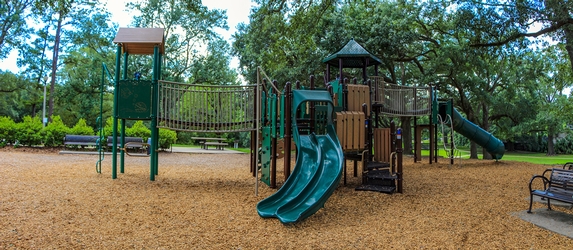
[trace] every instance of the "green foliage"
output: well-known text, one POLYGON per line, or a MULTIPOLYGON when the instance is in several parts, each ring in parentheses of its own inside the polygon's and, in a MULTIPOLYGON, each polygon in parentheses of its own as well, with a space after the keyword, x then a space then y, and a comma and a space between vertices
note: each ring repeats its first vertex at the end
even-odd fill
POLYGON ((16 124, 11 118, 3 116, 0 116, 0 145, 1 147, 14 143, 16 139, 15 134, 17 129, 16 124))
MULTIPOLYGON (((138 11, 140 14, 134 17, 133 23, 134 27, 153 27, 160 26, 165 29, 165 62, 162 71, 166 80, 179 81, 183 81, 187 78, 195 77, 200 79, 200 76, 195 76, 190 72, 196 61, 201 59, 201 53, 197 52, 205 50, 199 46, 208 45, 214 41, 221 41, 221 39, 213 30, 219 28, 227 29, 226 16, 225 11, 217 9, 210 9, 202 5, 201 1, 194 1, 174 0, 170 1, 148 0, 128 3, 128 8, 138 11)), ((137 60, 132 63, 144 76, 151 76, 151 63, 142 60, 138 61, 137 60)), ((210 72, 223 71, 227 71, 226 69, 216 68, 211 68, 210 72)), ((210 73, 209 80, 214 80, 211 76, 215 74, 210 73)), ((133 71, 128 74, 133 76, 133 71)))
POLYGON ((177 141, 177 133, 174 131, 167 129, 160 128, 159 131, 159 148, 162 149, 168 149, 173 144, 177 141))
POLYGON ((147 138, 149 138, 151 134, 151 130, 140 120, 137 120, 130 128, 126 128, 125 134, 129 137, 139 137, 143 138, 144 141, 147 141, 147 138))
POLYGON ((558 154, 565 154, 572 155, 573 153, 573 135, 570 133, 569 132, 565 138, 560 138, 556 140, 555 148, 555 152, 558 154))
POLYGON ((87 124, 85 120, 86 119, 80 118, 76 124, 71 128, 70 133, 76 135, 94 135, 95 133, 93 128, 87 125, 87 124))
POLYGON ((194 144, 194 140, 190 139, 193 137, 196 137, 197 135, 198 134, 194 132, 178 131, 177 132, 177 142, 180 144, 184 144, 189 145, 194 144))
MULTIPOLYGON (((113 134, 113 117, 108 117, 108 119, 106 119, 105 124, 103 130, 104 136, 112 136, 113 134)), ((118 123, 118 127, 121 123, 121 122, 119 119, 118 123)))
POLYGON ((65 125, 59 116, 52 116, 52 122, 48 123, 48 125, 43 129, 44 143, 44 147, 52 147, 59 146, 63 145, 63 137, 70 132, 70 128, 65 125))
POLYGON ((42 142, 42 137, 41 133, 42 129, 42 123, 39 117, 35 117, 33 118, 29 116, 25 116, 22 122, 16 125, 17 130, 16 133, 16 139, 21 145, 28 146, 40 145, 42 142))

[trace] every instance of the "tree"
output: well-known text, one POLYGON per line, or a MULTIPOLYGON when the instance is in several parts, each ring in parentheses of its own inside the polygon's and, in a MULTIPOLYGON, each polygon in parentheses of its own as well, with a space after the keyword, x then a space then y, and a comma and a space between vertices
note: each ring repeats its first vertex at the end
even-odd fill
MULTIPOLYGON (((191 76, 189 72, 198 56, 203 54, 204 46, 212 41, 217 41, 220 39, 213 29, 218 28, 227 28, 225 11, 219 10, 210 10, 203 6, 200 1, 193 1, 171 0, 166 1, 154 0, 148 0, 143 2, 129 3, 127 7, 137 10, 142 14, 135 16, 133 23, 136 27, 161 27, 165 29, 165 56, 166 60, 163 66, 163 74, 168 79, 174 81, 182 81, 191 76)), ((136 59, 132 63, 142 65, 152 65, 150 63, 142 63, 146 59, 136 59), (140 62, 136 60, 144 60, 140 62)), ((148 71, 152 71, 149 66, 148 71)), ((147 66, 141 66, 142 69, 147 66)))
POLYGON ((11 72, 4 72, 0 71, 0 108, 0 116, 7 116, 16 121, 21 121, 25 115, 30 114, 27 110, 31 97, 29 96, 37 93, 31 89, 34 85, 26 78, 11 72))
POLYGON ((563 93, 565 89, 573 87, 573 74, 569 69, 568 64, 563 55, 566 49, 562 44, 561 46, 550 46, 542 52, 538 61, 538 66, 543 67, 543 73, 539 75, 537 79, 538 85, 537 91, 538 97, 539 112, 533 124, 547 131, 547 155, 555 155, 554 142, 555 136, 564 129, 571 112, 569 102, 571 101, 563 93))
POLYGON ((8 0, 1 2, 0 7, 0 59, 6 58, 12 49, 17 47, 22 44, 26 44, 24 42, 28 37, 30 31, 26 22, 28 17, 33 10, 33 6, 36 1, 34 0, 8 0))
POLYGON ((224 39, 217 39, 208 44, 206 53, 198 57, 192 65, 189 72, 192 77, 190 78, 189 82, 196 84, 229 85, 238 84, 238 77, 236 72, 230 69, 229 62, 230 64, 230 46, 224 39))
MULTIPOLYGON (((94 10, 95 3, 89 0, 47 0, 45 1, 39 1, 38 8, 40 13, 44 14, 44 17, 52 17, 55 24, 55 32, 54 41, 52 49, 53 55, 52 54, 50 89, 49 94, 48 116, 50 120, 53 113, 55 93, 55 87, 57 74, 59 55, 61 48, 62 35, 65 34, 64 26, 70 25, 71 26, 76 26, 81 24, 82 17, 90 15, 94 10)), ((101 10, 95 9, 96 13, 101 10)))
MULTIPOLYGON (((570 64, 570 69, 573 69, 573 6, 567 0, 548 0, 540 1, 532 0, 520 1, 516 0, 504 1, 499 0, 482 2, 482 1, 465 0, 458 3, 461 9, 473 10, 477 12, 492 12, 501 13, 498 15, 493 15, 489 17, 495 27, 499 27, 503 32, 494 36, 477 36, 475 41, 472 44, 473 47, 487 47, 508 45, 512 46, 528 44, 524 38, 530 38, 549 37, 554 40, 565 46, 568 56, 570 64)), ((492 28, 491 27, 481 27, 485 29, 492 28)))
POLYGON ((317 41, 321 41, 325 34, 321 29, 325 27, 324 17, 337 10, 338 1, 329 1, 298 1, 294 2, 282 1, 258 1, 259 6, 252 10, 249 25, 239 23, 238 30, 234 35, 233 52, 239 59, 241 72, 248 82, 256 82, 256 71, 258 66, 262 67, 273 80, 277 80, 281 87, 288 81, 293 82, 297 80, 306 81, 309 75, 320 75, 325 68, 320 61, 335 49, 347 41, 337 41, 337 45, 326 50, 319 46, 317 41))
MULTIPOLYGON (((62 56, 63 67, 60 70, 59 76, 63 83, 57 86, 56 100, 58 104, 55 109, 65 123, 71 125, 82 118, 86 120, 90 126, 96 127, 96 119, 99 115, 100 109, 100 91, 104 91, 107 96, 112 94, 108 88, 101 89, 102 71, 102 63, 112 66, 115 61, 114 47, 111 42, 116 32, 116 27, 108 25, 109 13, 105 12, 98 12, 93 14, 81 17, 75 29, 67 33, 67 38, 70 42, 70 45, 66 46, 66 54, 62 56)), ((106 102, 104 112, 110 112, 111 108, 106 102)))

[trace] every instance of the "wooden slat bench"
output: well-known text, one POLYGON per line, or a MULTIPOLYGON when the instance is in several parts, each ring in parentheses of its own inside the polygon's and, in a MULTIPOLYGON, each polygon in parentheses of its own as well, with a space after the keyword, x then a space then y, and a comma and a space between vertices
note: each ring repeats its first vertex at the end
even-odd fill
MULTIPOLYGON (((135 149, 139 151, 143 150, 148 144, 143 142, 143 138, 139 137, 125 137, 125 147, 131 149, 135 149)), ((113 145, 113 136, 108 136, 107 141, 107 146, 111 148, 113 145)), ((119 136, 117 139, 117 147, 121 147, 121 139, 119 136)))
POLYGON ((223 149, 225 148, 223 147, 228 145, 228 143, 222 142, 226 140, 225 138, 221 138, 203 137, 193 137, 190 139, 195 140, 197 140, 201 146, 202 149, 208 149, 208 146, 216 146, 218 150, 219 149, 223 149))
POLYGON ((531 213, 533 198, 534 195, 547 199, 547 205, 549 210, 551 210, 551 205, 550 201, 555 200, 566 203, 573 204, 573 170, 555 168, 544 170, 543 175, 537 175, 533 176, 529 183, 530 203, 528 213, 531 213), (537 179, 541 179, 543 182, 543 190, 535 190, 532 188, 533 182, 537 179), (550 177, 548 179, 545 175, 546 173, 550 173, 550 177))
POLYGON ((216 146, 216 149, 223 150, 225 146, 228 146, 228 143, 222 142, 204 142, 203 145, 204 145, 204 149, 208 150, 208 146, 216 146))
POLYGON ((63 144, 65 149, 68 146, 79 146, 83 148, 83 147, 88 146, 92 146, 96 147, 98 142, 99 136, 79 135, 65 135, 63 144))

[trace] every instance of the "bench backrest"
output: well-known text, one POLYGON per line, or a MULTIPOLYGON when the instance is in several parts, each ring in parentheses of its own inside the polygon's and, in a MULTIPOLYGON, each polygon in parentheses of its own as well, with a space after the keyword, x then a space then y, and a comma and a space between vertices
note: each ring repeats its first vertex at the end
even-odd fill
POLYGON ((549 185, 550 192, 557 194, 561 194, 566 195, 573 198, 573 170, 569 170, 554 168, 552 171, 550 179, 550 187, 549 185))
MULTIPOLYGON (((135 142, 142 143, 143 141, 144 140, 140 137, 125 137, 125 143, 131 142, 135 142)), ((111 146, 113 143, 113 136, 108 136, 107 140, 108 146, 111 146)), ((117 144, 119 145, 121 142, 121 138, 119 137, 117 137, 117 144)))
POLYGON ((65 135, 64 140, 64 142, 91 142, 95 143, 99 137, 99 136, 81 135, 65 135))

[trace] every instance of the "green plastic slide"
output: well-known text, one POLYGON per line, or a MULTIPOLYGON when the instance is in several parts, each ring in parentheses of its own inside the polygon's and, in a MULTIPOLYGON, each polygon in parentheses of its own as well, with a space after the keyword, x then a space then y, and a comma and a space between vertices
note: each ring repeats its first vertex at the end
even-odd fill
MULTIPOLYGON (((329 115, 326 135, 299 135, 296 125, 293 126, 293 134, 297 147, 297 158, 295 167, 291 175, 278 191, 257 204, 257 212, 262 218, 275 217, 285 224, 298 222, 314 214, 322 207, 338 186, 342 176, 343 164, 343 152, 332 122, 331 113, 329 115)), ((333 104, 327 91, 309 91, 299 90, 293 92, 293 111, 297 109, 300 104, 306 101, 323 101, 333 104)), ((333 111, 331 106, 329 112, 333 111)))
POLYGON ((505 152, 505 148, 503 142, 495 137, 491 134, 461 116, 461 114, 454 108, 453 117, 453 126, 454 130, 469 139, 486 149, 486 151, 492 155, 492 158, 498 160, 502 158, 505 152))

